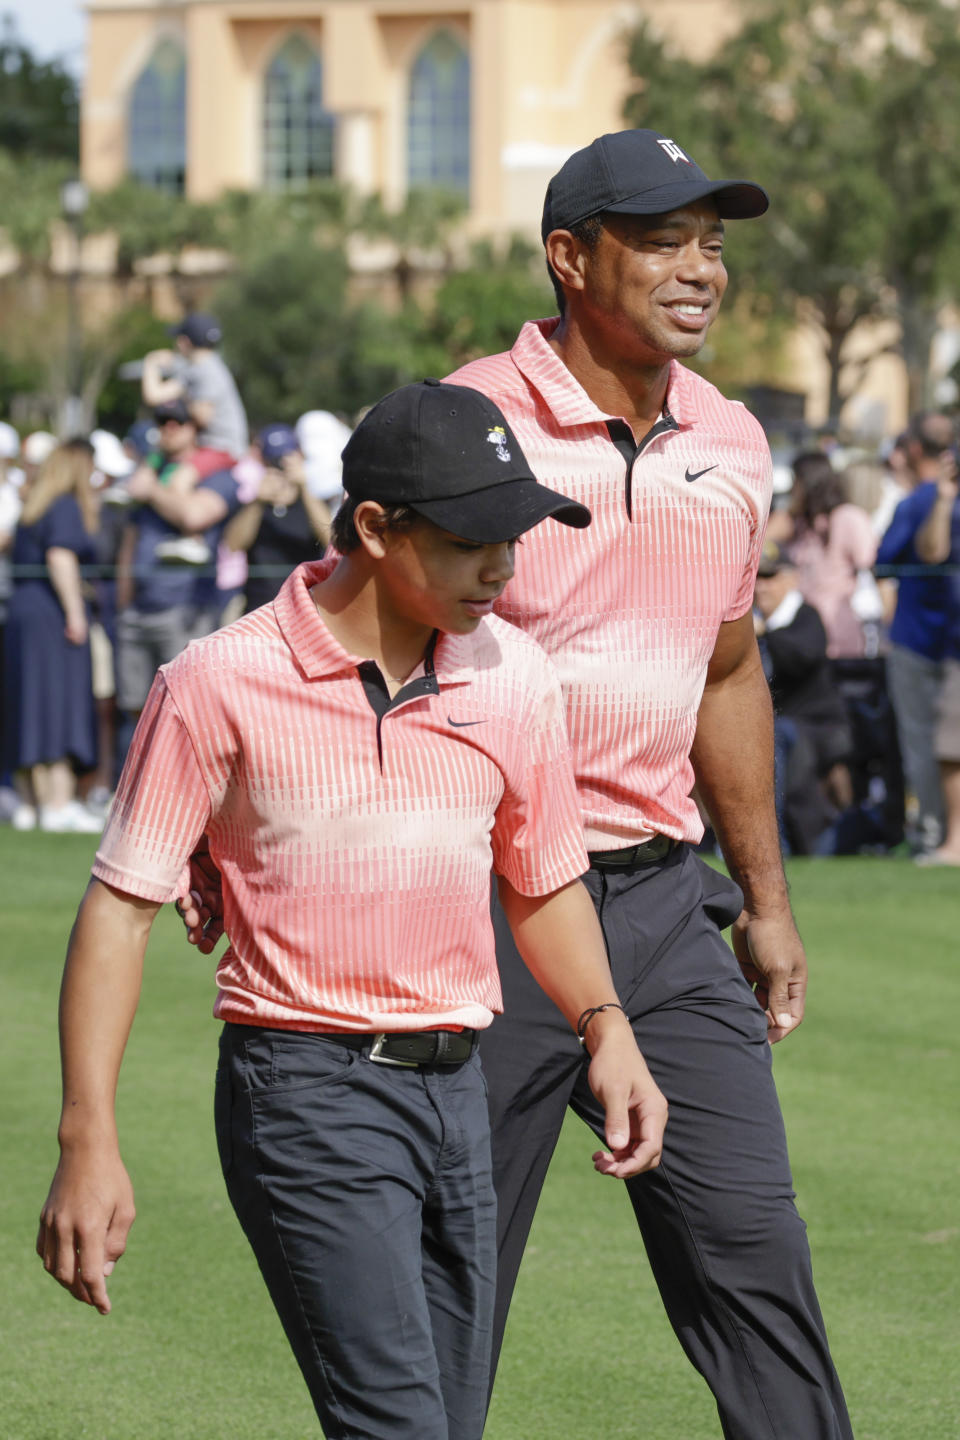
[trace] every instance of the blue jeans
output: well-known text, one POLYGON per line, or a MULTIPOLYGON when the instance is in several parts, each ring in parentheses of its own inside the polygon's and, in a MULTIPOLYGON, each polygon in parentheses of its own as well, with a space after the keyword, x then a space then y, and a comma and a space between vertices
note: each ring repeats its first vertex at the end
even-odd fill
POLYGON ((459 1067, 394 1068, 382 1065, 321 1035, 227 1024, 222 1035, 216 1090, 216 1135, 230 1199, 247 1235, 329 1440, 481 1440, 486 1405, 496 1263, 496 1206, 491 1177, 486 1089, 477 1055, 459 1067))

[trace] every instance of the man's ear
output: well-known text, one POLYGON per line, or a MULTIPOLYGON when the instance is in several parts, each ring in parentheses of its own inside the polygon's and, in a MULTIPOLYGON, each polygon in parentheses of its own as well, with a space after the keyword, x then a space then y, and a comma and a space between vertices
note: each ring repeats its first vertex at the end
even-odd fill
POLYGON ((575 290, 583 290, 585 269, 589 256, 588 248, 570 232, 565 230, 554 230, 548 235, 545 244, 545 250, 548 263, 559 280, 566 289, 575 290))
POLYGON ((378 502, 367 500, 359 503, 355 509, 353 518, 356 531, 363 548, 371 558, 379 560, 385 557, 388 547, 388 534, 385 524, 385 510, 378 502))

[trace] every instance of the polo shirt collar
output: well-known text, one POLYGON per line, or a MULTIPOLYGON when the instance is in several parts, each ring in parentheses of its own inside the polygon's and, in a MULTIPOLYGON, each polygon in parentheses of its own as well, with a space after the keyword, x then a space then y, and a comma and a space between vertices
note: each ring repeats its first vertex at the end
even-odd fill
MULTIPOLYGON (((623 418, 602 411, 590 398, 548 342, 560 323, 559 317, 530 321, 524 324, 511 351, 511 357, 524 378, 537 391, 559 425, 606 424, 607 420, 623 418)), ((682 428, 695 424, 698 418, 692 373, 672 359, 664 410, 682 428)))
MULTIPOLYGON (((279 628, 303 673, 311 679, 353 672, 369 658, 351 654, 342 647, 321 619, 310 593, 310 588, 330 576, 337 563, 337 557, 301 564, 285 581, 274 602, 274 611, 279 628)), ((439 684, 467 683, 482 664, 483 635, 488 633, 484 621, 473 635, 439 634, 433 653, 433 664, 439 684)))

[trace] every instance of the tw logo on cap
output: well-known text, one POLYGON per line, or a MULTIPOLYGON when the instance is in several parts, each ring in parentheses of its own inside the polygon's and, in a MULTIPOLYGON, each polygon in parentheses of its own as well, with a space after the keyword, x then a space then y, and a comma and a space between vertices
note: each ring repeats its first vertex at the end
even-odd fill
POLYGON ((674 163, 681 161, 687 164, 692 164, 689 158, 677 144, 672 139, 664 138, 659 138, 656 143, 674 163))

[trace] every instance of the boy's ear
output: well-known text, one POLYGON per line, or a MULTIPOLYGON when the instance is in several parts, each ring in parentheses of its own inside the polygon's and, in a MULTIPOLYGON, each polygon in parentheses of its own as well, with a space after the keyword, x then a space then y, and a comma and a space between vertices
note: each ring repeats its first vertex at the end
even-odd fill
POLYGON ((386 555, 388 546, 384 509, 378 502, 367 500, 357 505, 353 518, 356 531, 364 550, 374 559, 382 559, 386 555))

